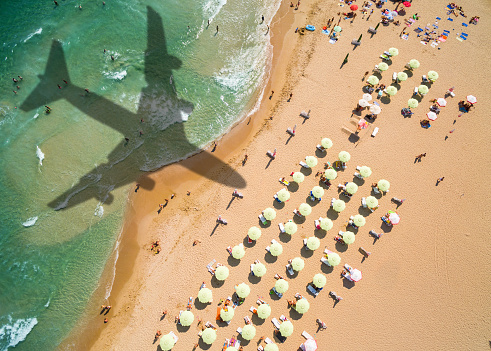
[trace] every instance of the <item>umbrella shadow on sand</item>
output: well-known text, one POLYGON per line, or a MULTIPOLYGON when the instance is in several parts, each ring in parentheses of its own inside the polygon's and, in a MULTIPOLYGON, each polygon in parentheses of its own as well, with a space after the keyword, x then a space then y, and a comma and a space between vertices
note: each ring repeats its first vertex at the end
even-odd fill
POLYGON ((336 242, 335 246, 337 251, 339 252, 343 252, 347 251, 348 247, 348 245, 337 242, 336 242))
POLYGON ((320 149, 316 148, 315 155, 318 158, 323 158, 327 156, 327 152, 319 150, 320 149))
POLYGON ((407 74, 408 78, 414 77, 413 76, 414 74, 412 70, 406 69, 402 71, 407 74))
POLYGON ((321 229, 319 230, 315 230, 314 232, 314 236, 318 237, 319 239, 323 239, 327 235, 327 231, 321 229))
POLYGON ((289 313, 290 318, 293 320, 298 320, 302 318, 303 314, 298 313, 293 307, 291 307, 289 313))
POLYGON ((231 256, 229 256, 227 260, 227 264, 232 267, 235 267, 239 265, 240 264, 240 260, 236 259, 231 256))
POLYGON ((294 215, 293 218, 293 222, 296 224, 301 224, 305 223, 306 219, 306 217, 304 216, 300 217, 296 215, 294 215))
POLYGON ((298 191, 299 187, 299 184, 295 182, 291 181, 293 182, 290 182, 288 186, 287 185, 287 189, 291 192, 295 192, 298 191))
POLYGON ((197 297, 194 301, 194 307, 198 310, 202 310, 209 306, 211 304, 207 303, 201 303, 197 297))
POLYGON ((390 97, 388 96, 382 96, 384 97, 380 98, 380 102, 385 105, 389 104, 391 101, 390 97))
POLYGON ((177 323, 176 328, 179 333, 184 333, 188 331, 189 331, 190 327, 191 326, 182 326, 181 324, 177 323))
POLYGON ((248 248, 250 248, 254 246, 255 246, 256 241, 255 243, 254 239, 252 242, 249 242, 249 240, 247 236, 245 237, 244 237, 243 241, 243 245, 248 248))
POLYGON ((355 283, 345 278, 343 278, 343 287, 349 289, 353 288, 355 285, 355 283))
POLYGON ((261 281, 261 277, 258 277, 252 274, 252 273, 253 272, 249 273, 248 277, 248 281, 252 284, 257 284, 261 281))
POLYGON ((199 338, 198 344, 199 348, 203 350, 207 350, 211 348, 212 344, 208 344, 204 342, 202 338, 199 338))
POLYGON ((280 233, 279 236, 279 240, 284 243, 287 243, 291 241, 292 237, 291 235, 284 233, 280 233))
MULTIPOLYGON (((264 324, 265 320, 258 317, 257 314, 253 313, 251 319, 254 325, 260 325, 264 324)), ((272 294, 271 297, 274 295, 277 296, 275 295, 277 294, 272 294)))
POLYGON ((388 233, 392 231, 393 226, 389 226, 383 222, 382 221, 381 228, 380 226, 381 230, 385 233, 388 233))
POLYGON ((285 206, 285 202, 283 202, 279 203, 278 201, 274 200, 273 199, 272 207, 273 207, 278 210, 283 209, 285 206))
POLYGON ((326 265, 328 264, 321 263, 321 271, 325 274, 331 274, 333 272, 334 268, 334 267, 326 265))
POLYGON ((373 213, 372 212, 369 208, 365 208, 362 206, 360 206, 358 210, 358 213, 364 217, 368 217, 368 216, 373 213))
POLYGON ((339 215, 340 214, 330 207, 325 216, 333 221, 337 219, 338 219, 339 215))
POLYGON ((309 258, 313 256, 314 252, 314 251, 309 249, 304 245, 301 250, 300 252, 301 256, 305 258, 309 258))
POLYGON ((301 172, 304 176, 308 176, 312 174, 312 168, 308 168, 302 167, 301 168, 299 172, 301 172))
POLYGON ((222 281, 218 280, 214 275, 211 280, 211 284, 213 288, 219 288, 223 286, 224 282, 225 281, 222 281))
POLYGON ((273 256, 271 253, 267 252, 266 253, 264 257, 264 260, 268 263, 274 263, 276 262, 278 258, 277 256, 273 256))

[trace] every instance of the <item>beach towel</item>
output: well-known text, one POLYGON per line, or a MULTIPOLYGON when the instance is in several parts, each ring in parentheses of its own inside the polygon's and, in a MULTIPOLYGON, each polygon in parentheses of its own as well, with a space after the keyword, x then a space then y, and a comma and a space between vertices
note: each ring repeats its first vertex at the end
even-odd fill
POLYGON ((462 26, 467 27, 468 27, 468 23, 467 25, 464 21, 462 24, 462 26))
POLYGON ((461 35, 466 37, 469 35, 466 33, 462 32, 461 35))
POLYGON ((463 40, 467 40, 468 39, 464 36, 462 35, 459 37, 463 40))
POLYGON ((431 44, 431 45, 433 48, 437 47, 439 43, 435 41, 434 40, 431 44))
POLYGON ((441 18, 440 17, 436 17, 437 20, 441 20, 441 18))
POLYGON ((330 32, 329 30, 322 30, 322 33, 327 34, 327 35, 331 33, 330 32))
POLYGON ((427 45, 427 42, 423 41, 420 41, 421 44, 426 45, 427 45))
POLYGON ((449 18, 446 19, 449 21, 453 21, 453 19, 449 17, 449 18))

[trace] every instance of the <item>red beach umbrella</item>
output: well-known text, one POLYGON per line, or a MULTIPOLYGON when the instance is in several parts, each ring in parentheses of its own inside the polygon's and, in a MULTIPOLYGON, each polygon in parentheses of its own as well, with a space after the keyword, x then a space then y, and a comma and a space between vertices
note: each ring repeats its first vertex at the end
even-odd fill
POLYGON ((316 340, 312 338, 310 338, 306 340, 303 345, 304 345, 304 350, 307 351, 314 351, 318 350, 318 348, 316 340))
POLYGON ((406 7, 411 7, 411 3, 407 1, 406 1, 402 3, 404 4, 403 5, 406 7))
POLYGON ((356 11, 358 9, 358 5, 354 4, 350 6, 350 8, 352 11, 356 11))
POLYGON ((437 100, 437 104, 441 107, 445 107, 447 103, 445 99, 443 98, 438 98, 437 100))
POLYGON ((435 121, 437 118, 437 114, 434 112, 431 111, 427 113, 427 116, 429 120, 435 121))
POLYGON ((477 98, 475 96, 471 95, 467 96, 467 102, 472 103, 470 104, 475 104, 477 102, 477 98))

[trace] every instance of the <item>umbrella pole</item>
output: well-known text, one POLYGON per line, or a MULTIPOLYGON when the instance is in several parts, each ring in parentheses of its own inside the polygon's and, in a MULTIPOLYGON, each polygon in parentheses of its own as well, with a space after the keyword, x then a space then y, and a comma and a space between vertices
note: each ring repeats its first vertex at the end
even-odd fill
POLYGON ((349 52, 344 59, 343 64, 347 63, 348 61, 349 52))

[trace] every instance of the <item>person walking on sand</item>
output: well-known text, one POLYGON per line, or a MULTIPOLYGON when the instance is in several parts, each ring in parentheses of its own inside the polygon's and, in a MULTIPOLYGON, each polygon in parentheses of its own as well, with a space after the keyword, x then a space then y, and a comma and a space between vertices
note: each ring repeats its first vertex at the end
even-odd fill
POLYGON ((437 185, 444 180, 444 177, 441 177, 437 179, 437 181, 436 185, 437 185))
POLYGON ((292 98, 293 94, 294 93, 290 93, 289 98, 287 101, 290 102, 292 98))
POLYGON ((216 29, 216 33, 220 32, 219 31, 219 27, 217 24, 216 29))

